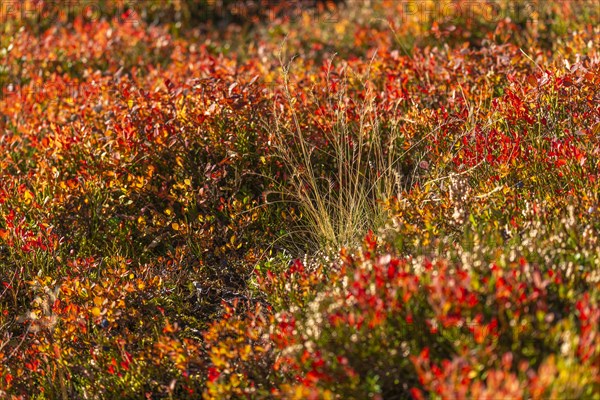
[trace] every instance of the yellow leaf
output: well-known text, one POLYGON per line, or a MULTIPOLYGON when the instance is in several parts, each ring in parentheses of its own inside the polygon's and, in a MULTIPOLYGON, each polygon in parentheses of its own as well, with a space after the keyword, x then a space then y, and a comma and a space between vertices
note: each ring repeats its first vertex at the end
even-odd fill
POLYGON ((92 315, 95 317, 97 317, 101 315, 101 311, 99 307, 93 307, 91 311, 92 315))
POLYGON ((140 177, 137 177, 135 185, 138 188, 142 188, 144 185, 144 178, 142 176, 138 176, 140 177))
POLYGON ((104 300, 104 299, 98 296, 95 296, 93 300, 94 304, 99 307, 101 306, 104 300))
POLYGON ((32 192, 26 189, 23 195, 24 200, 26 204, 30 204, 34 198, 34 196, 32 192))
POLYGON ((173 230, 178 231, 180 227, 178 223, 174 222, 173 224, 172 222, 172 226, 173 230))

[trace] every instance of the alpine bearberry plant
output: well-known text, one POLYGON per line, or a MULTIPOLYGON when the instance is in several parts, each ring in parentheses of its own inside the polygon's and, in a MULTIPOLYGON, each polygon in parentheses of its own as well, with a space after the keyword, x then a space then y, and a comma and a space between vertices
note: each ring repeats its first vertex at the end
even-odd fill
POLYGON ((13 399, 212 398, 542 399, 553 398, 600 399, 600 227, 599 222, 600 120, 600 9, 595 1, 388 1, 120 1, 25 1, 0 3, 0 397, 13 399))

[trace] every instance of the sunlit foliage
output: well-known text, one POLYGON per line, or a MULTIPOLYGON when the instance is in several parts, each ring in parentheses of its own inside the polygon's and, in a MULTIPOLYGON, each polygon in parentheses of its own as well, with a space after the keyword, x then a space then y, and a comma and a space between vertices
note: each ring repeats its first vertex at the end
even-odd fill
POLYGON ((28 2, 2 3, 0 30, 0 398, 441 398, 597 398, 600 391, 600 223, 598 205, 600 157, 600 10, 594 1, 305 1, 169 1, 28 2))

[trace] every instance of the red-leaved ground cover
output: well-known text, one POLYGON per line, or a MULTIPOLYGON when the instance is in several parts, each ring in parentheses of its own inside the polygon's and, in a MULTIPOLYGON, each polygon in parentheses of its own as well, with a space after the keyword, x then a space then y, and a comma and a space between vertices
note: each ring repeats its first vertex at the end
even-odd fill
POLYGON ((0 397, 16 399, 192 398, 393 399, 600 399, 600 173, 600 8, 597 1, 418 0, 320 1, 175 0, 138 2, 101 0, 2 2, 0 10, 0 397))

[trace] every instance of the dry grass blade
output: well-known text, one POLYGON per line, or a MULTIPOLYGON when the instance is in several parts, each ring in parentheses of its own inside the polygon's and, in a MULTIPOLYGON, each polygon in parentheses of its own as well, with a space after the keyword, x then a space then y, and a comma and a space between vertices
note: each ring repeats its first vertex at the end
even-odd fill
POLYGON ((384 129, 378 116, 374 94, 369 85, 369 76, 359 78, 366 95, 359 105, 359 119, 353 122, 347 116, 349 94, 346 89, 349 71, 345 71, 344 87, 338 93, 330 95, 336 110, 333 128, 323 133, 331 144, 330 149, 320 148, 309 140, 310 133, 303 127, 294 105, 296 101, 291 89, 291 62, 281 61, 283 80, 282 90, 287 107, 282 111, 274 109, 274 124, 272 143, 277 155, 288 170, 290 177, 289 185, 282 185, 282 192, 289 201, 300 205, 310 242, 316 245, 334 248, 357 244, 368 230, 376 230, 383 227, 387 212, 382 203, 399 192, 400 180, 399 162, 403 155, 395 144, 400 136, 399 125, 393 123, 384 129), (316 158, 324 158, 333 165, 324 174, 315 163, 316 158))

